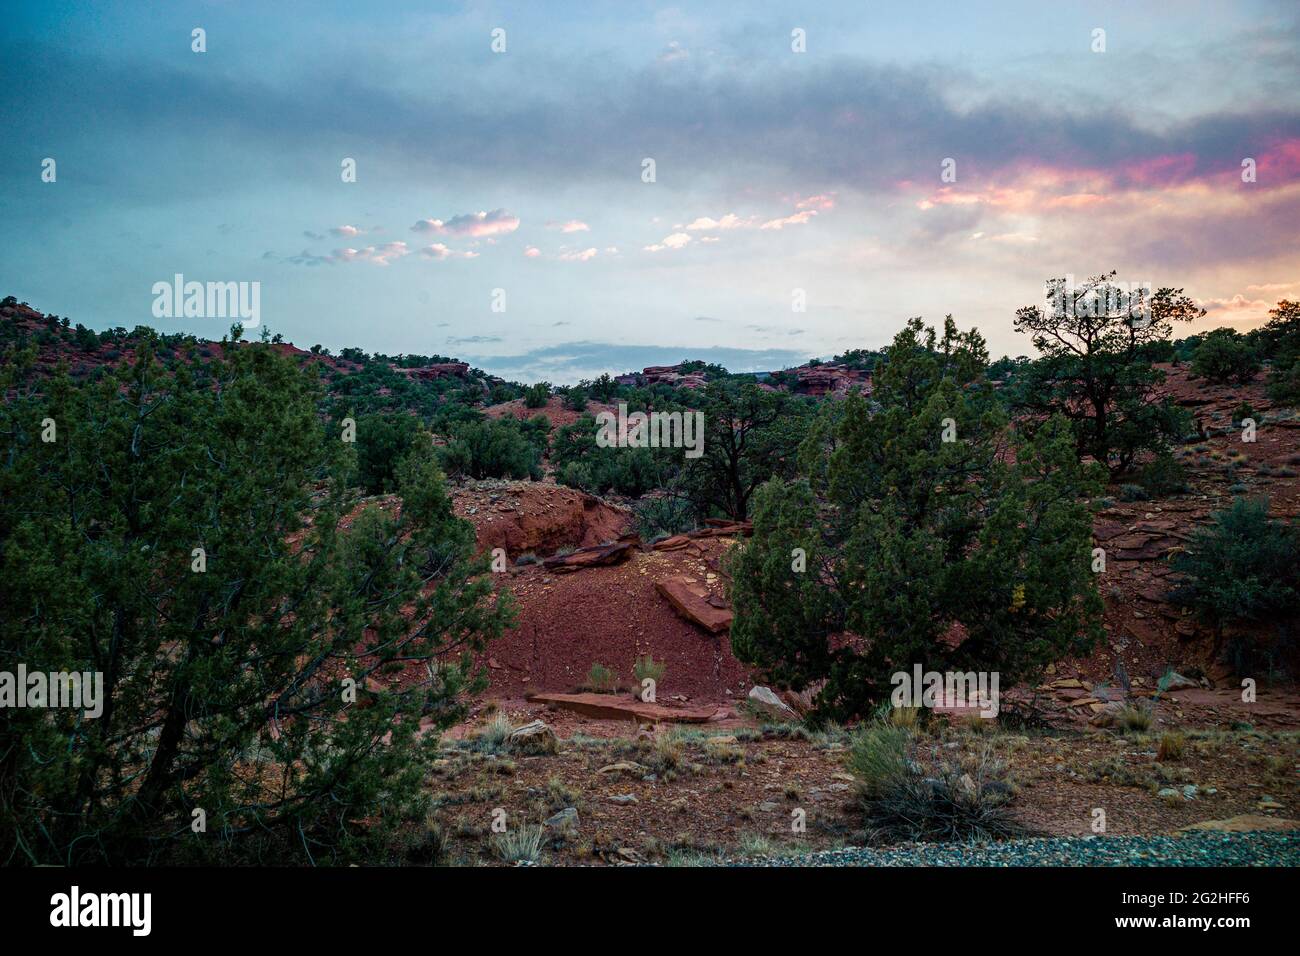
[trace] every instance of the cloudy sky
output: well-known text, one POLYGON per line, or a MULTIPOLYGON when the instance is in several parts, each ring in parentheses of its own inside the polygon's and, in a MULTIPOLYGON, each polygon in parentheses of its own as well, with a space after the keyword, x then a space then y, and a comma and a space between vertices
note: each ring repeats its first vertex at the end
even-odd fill
POLYGON ((995 355, 1031 351, 1011 325, 1016 307, 1041 301, 1046 277, 1119 269, 1121 279, 1184 287, 1211 310, 1206 324, 1252 328, 1279 297, 1300 297, 1300 9, 1293 0, 1115 2, 701 3, 66 3, 50 0, 8 11, 0 47, 1 183, 0 291, 96 328, 142 324, 220 338, 220 319, 154 319, 152 285, 181 272, 190 281, 260 281, 262 322, 297 344, 453 355, 510 378, 564 381, 694 356, 739 370, 779 367, 850 348, 884 345, 909 315, 979 326, 995 355), (41 182, 44 158, 57 160, 57 181, 41 182), (192 51, 194 28, 206 30, 206 53, 192 51), (1242 182, 1244 159, 1254 159, 1256 182, 1242 182), (356 182, 341 177, 344 159, 356 160, 356 182), (505 312, 492 311, 494 289, 505 290, 505 312), (505 52, 493 52, 493 30, 504 30, 505 52), (644 160, 654 159, 654 182, 644 182, 644 160))

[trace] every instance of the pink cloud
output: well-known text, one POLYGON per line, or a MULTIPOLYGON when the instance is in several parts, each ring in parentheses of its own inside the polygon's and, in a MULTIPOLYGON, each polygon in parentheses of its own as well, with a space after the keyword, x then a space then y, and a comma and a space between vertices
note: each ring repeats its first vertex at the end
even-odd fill
POLYGON ((561 261, 587 261, 593 258, 597 255, 597 249, 593 247, 578 251, 561 252, 557 257, 561 261))
POLYGON ((812 209, 827 211, 833 209, 835 205, 834 194, 820 194, 797 200, 794 205, 797 210, 812 209))
POLYGON ((1228 298, 1212 298, 1199 300, 1198 304, 1205 308, 1208 316, 1213 316, 1219 319, 1229 321, 1262 321, 1268 318, 1268 312, 1275 304, 1269 300, 1248 299, 1240 293, 1228 298))
POLYGON ((547 228, 557 229, 563 233, 573 233, 577 232, 590 231, 589 225, 581 220, 574 219, 564 222, 547 222, 547 228))
POLYGON ((473 238, 484 238, 512 233, 519 228, 520 219, 501 208, 490 212, 483 211, 455 216, 451 220, 429 219, 418 220, 410 229, 415 232, 465 236, 473 238))
POLYGON ((528 246, 524 251, 525 257, 534 258, 540 257, 542 253, 538 247, 534 246, 528 246))

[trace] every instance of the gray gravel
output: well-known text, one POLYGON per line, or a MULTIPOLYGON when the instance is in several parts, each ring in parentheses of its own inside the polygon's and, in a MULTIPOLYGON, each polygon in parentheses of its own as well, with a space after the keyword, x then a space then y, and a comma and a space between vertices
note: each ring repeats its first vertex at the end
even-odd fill
POLYGON ((726 866, 878 866, 882 867, 933 866, 998 867, 1037 866, 1300 866, 1300 832, 1210 833, 1181 836, 1062 837, 1019 840, 982 844, 905 844, 884 849, 845 848, 792 857, 758 857, 727 861, 726 866))

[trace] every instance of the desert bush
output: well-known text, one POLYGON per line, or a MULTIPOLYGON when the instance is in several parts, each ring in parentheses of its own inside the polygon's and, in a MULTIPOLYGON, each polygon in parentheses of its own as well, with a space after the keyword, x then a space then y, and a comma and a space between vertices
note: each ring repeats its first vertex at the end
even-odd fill
POLYGON ((666 661, 655 662, 651 654, 647 654, 643 657, 637 657, 633 666, 633 673, 638 686, 647 678, 653 680, 657 686, 661 682, 666 670, 666 661))
POLYGON ((557 776, 551 776, 547 781, 545 802, 550 812, 558 812, 566 808, 578 806, 579 794, 567 785, 557 776))
POLYGON ((543 828, 539 825, 525 825, 493 836, 493 848, 498 857, 507 863, 538 862, 540 858, 543 839, 543 828))
POLYGON ((526 387, 524 394, 524 403, 527 408, 534 409, 543 407, 548 403, 551 392, 551 385, 546 382, 540 382, 526 387))
POLYGON ((688 500, 668 495, 652 495, 643 498, 631 507, 636 519, 638 532, 644 540, 651 541, 657 538, 679 534, 693 530, 696 525, 694 506, 688 500))
POLYGON ((492 719, 473 739, 475 749, 483 753, 496 754, 505 750, 509 736, 515 728, 513 724, 504 713, 496 713, 492 719))
POLYGON ((1157 497, 1186 492, 1188 488, 1186 470, 1176 458, 1166 450, 1162 450, 1149 462, 1140 468, 1135 481, 1151 496, 1157 497))
POLYGON ((1128 503, 1149 500, 1150 496, 1145 488, 1140 485, 1129 483, 1120 486, 1119 493, 1120 500, 1128 503))
POLYGON ((1023 831, 1007 809, 1015 789, 1005 780, 1005 767, 993 757, 988 747, 964 762, 943 756, 925 766, 916 757, 913 734, 877 719, 855 732, 848 765, 858 782, 858 794, 866 829, 874 837, 891 843, 904 840, 961 841, 996 839, 1020 835, 1023 831))
POLYGON ((539 448, 528 440, 522 427, 511 419, 462 422, 452 426, 448 442, 440 451, 441 463, 448 474, 479 479, 488 478, 541 479, 542 473, 539 448))
POLYGON ((1229 509, 1213 513, 1211 527, 1198 529, 1184 551, 1175 556, 1172 567, 1185 578, 1171 593, 1172 600, 1192 609, 1221 636, 1226 626, 1276 624, 1277 640, 1269 647, 1259 644, 1252 632, 1236 628, 1227 649, 1234 663, 1246 668, 1259 665, 1262 660, 1274 665, 1294 636, 1292 616, 1300 605, 1300 532, 1294 522, 1269 519, 1267 499, 1237 498, 1229 509))
POLYGON ((1247 340, 1233 329, 1222 328, 1214 330, 1207 334, 1193 355, 1191 366, 1193 373, 1213 383, 1220 384, 1236 383, 1241 384, 1249 382, 1260 368, 1259 358, 1247 340))
POLYGON ((1148 731, 1153 723, 1153 715, 1150 707, 1127 705, 1120 709, 1116 715, 1115 722, 1120 729, 1127 733, 1140 733, 1148 731))
POLYGON ((1174 731, 1169 731, 1162 735, 1158 746, 1157 761, 1175 761, 1181 759, 1184 754, 1186 746, 1186 738, 1184 734, 1174 731))
POLYGON ((912 735, 907 728, 879 721, 871 721, 852 737, 848 768, 857 779, 863 798, 869 800, 877 798, 905 783, 910 774, 908 748, 912 735))
POLYGON ((918 707, 889 707, 886 720, 892 725, 915 733, 920 727, 922 714, 922 709, 918 707))
POLYGON ((658 449, 635 447, 600 447, 596 440, 598 428, 594 416, 584 415, 575 422, 558 429, 553 444, 552 459, 559 483, 595 494, 616 493, 631 496, 639 496, 666 486, 676 473, 681 460, 658 449))
POLYGON ((592 664, 586 678, 586 689, 594 692, 603 693, 611 692, 616 689, 618 680, 617 676, 611 669, 597 662, 592 664))

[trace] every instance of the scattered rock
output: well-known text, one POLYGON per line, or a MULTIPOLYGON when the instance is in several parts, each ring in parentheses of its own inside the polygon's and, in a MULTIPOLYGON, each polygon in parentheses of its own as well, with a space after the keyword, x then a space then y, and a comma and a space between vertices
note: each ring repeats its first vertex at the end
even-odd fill
POLYGON ((576 828, 579 823, 579 817, 577 809, 573 807, 567 807, 547 819, 544 823, 545 829, 562 831, 576 828))
POLYGON ((676 576, 655 583, 656 590, 669 602, 681 617, 714 634, 729 630, 733 617, 732 611, 725 607, 718 608, 711 603, 708 591, 701 585, 691 583, 685 577, 676 576))
POLYGON ((785 720, 796 719, 798 715, 794 710, 767 687, 755 685, 749 692, 748 698, 753 705, 760 710, 776 718, 785 720))
POLYGON ((548 754, 556 752, 558 742, 555 732, 549 725, 538 719, 515 729, 509 736, 508 745, 513 752, 524 754, 548 754))
POLYGON ((1160 683, 1161 689, 1166 692, 1171 692, 1199 688, 1200 686, 1199 682, 1195 681, 1176 672, 1171 670, 1161 678, 1160 683))
POLYGON ((647 773, 647 768, 637 763, 630 761, 620 761, 601 768, 597 771, 599 774, 618 773, 624 773, 640 777, 647 773))

